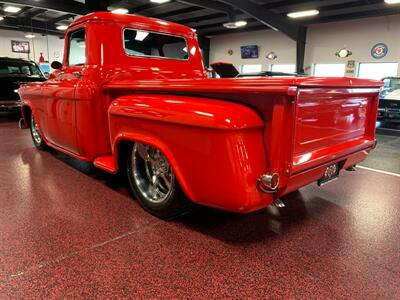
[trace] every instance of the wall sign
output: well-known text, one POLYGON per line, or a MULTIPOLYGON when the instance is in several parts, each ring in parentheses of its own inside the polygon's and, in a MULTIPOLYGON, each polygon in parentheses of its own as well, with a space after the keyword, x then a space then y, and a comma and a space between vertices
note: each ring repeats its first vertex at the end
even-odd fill
POLYGON ((382 43, 377 43, 371 50, 371 54, 373 58, 377 59, 381 59, 385 57, 387 55, 388 51, 388 47, 386 44, 382 43))
POLYGON ((355 60, 349 60, 346 65, 345 77, 356 77, 355 74, 356 65, 355 60))
POLYGON ((241 58, 244 59, 255 59, 259 58, 259 49, 257 45, 250 45, 248 46, 242 46, 241 49, 241 58))
POLYGON ((12 40, 11 42, 12 52, 21 53, 30 53, 30 47, 29 42, 25 41, 18 41, 12 40))

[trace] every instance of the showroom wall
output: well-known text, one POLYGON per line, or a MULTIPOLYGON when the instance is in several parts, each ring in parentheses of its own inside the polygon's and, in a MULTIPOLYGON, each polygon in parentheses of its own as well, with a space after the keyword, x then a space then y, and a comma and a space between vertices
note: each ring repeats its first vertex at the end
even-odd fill
POLYGON ((47 42, 47 37, 40 34, 35 34, 36 37, 32 40, 24 37, 27 33, 17 31, 5 30, 0 30, 0 56, 3 56, 17 58, 24 58, 34 60, 37 62, 39 61, 40 53, 41 51, 46 61, 50 58, 50 62, 57 60, 61 61, 63 54, 64 40, 58 37, 49 35, 48 38, 48 45, 47 42), (16 53, 12 52, 11 43, 12 40, 23 41, 29 41, 30 45, 31 52, 29 55, 27 54, 16 53))
MULTIPOLYGON (((308 31, 305 64, 306 68, 316 63, 345 63, 348 59, 352 59, 358 62, 399 62, 400 58, 400 19, 398 15, 392 16, 361 19, 357 20, 314 25, 310 26, 308 31), (371 55, 371 48, 376 44, 382 42, 387 44, 389 48, 387 56, 382 59, 374 59, 371 55), (353 52, 352 56, 345 59, 340 59, 334 55, 341 47, 346 47, 353 52)), ((265 71, 268 67, 267 64, 295 64, 296 50, 295 42, 278 32, 271 30, 262 30, 248 33, 239 33, 213 37, 211 40, 211 54, 210 61, 231 61, 238 69, 241 65, 250 64, 262 64, 265 71), (260 59, 241 59, 240 54, 240 47, 245 45, 258 45, 260 48, 260 59), (269 51, 273 51, 279 56, 275 61, 266 60, 265 56, 269 51), (229 49, 233 50, 233 55, 228 54, 229 49)))

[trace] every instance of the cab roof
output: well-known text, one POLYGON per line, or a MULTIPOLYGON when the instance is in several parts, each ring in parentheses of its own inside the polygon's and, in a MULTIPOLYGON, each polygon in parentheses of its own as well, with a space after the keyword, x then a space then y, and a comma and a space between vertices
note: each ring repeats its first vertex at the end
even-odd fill
POLYGON ((149 29, 153 28, 156 30, 160 30, 182 34, 187 35, 193 35, 195 31, 189 27, 175 23, 159 19, 141 16, 130 14, 117 14, 110 12, 94 12, 77 19, 69 26, 72 27, 85 22, 96 21, 108 22, 113 23, 117 23, 125 25, 134 25, 140 28, 149 29))

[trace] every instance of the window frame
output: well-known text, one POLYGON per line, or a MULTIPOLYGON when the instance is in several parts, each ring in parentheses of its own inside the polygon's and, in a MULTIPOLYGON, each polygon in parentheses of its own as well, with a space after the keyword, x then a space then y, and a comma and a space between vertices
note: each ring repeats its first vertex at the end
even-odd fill
MULTIPOLYGON (((365 78, 360 77, 361 65, 370 64, 397 64, 397 74, 393 75, 387 75, 383 78, 388 77, 397 77, 399 73, 400 67, 400 63, 395 61, 388 61, 374 62, 376 61, 371 62, 363 61, 365 62, 360 62, 357 64, 356 77, 356 78, 365 79, 365 78)), ((374 80, 382 80, 380 79, 371 79, 374 80)))
POLYGON ((240 65, 240 73, 243 74, 256 74, 262 72, 262 66, 263 68, 262 64, 243 64, 245 65, 240 65), (260 71, 250 72, 243 72, 243 67, 246 66, 258 66, 260 67, 260 71))
POLYGON ((73 30, 68 33, 68 43, 66 59, 66 66, 69 67, 79 67, 87 65, 87 60, 88 58, 86 50, 86 41, 87 35, 86 28, 84 27, 80 27, 78 28, 73 30), (82 30, 84 31, 85 43, 85 63, 81 64, 70 64, 71 43, 71 38, 73 34, 82 30))
POLYGON ((269 71, 274 72, 288 73, 292 73, 295 74, 296 72, 296 64, 292 64, 288 63, 290 64, 269 64, 269 71), (294 67, 292 72, 280 71, 275 71, 273 70, 273 66, 284 66, 282 65, 287 66, 292 66, 294 67))
POLYGON ((130 27, 124 27, 122 31, 122 40, 123 50, 126 56, 133 58, 149 58, 154 59, 169 60, 187 62, 191 59, 191 55, 186 37, 179 35, 170 34, 162 32, 143 29, 130 27), (151 33, 179 38, 183 39, 186 45, 186 47, 188 51, 188 58, 184 59, 165 57, 161 56, 149 55, 138 55, 130 54, 126 51, 125 42, 125 30, 144 31, 151 33))
POLYGON ((346 75, 346 63, 338 63, 334 62, 336 63, 314 63, 312 66, 312 75, 310 76, 319 77, 328 77, 333 78, 337 77, 338 78, 345 77, 346 75), (336 76, 326 75, 317 75, 315 74, 316 66, 318 65, 340 65, 344 67, 343 73, 344 74, 340 76, 334 75, 336 76))

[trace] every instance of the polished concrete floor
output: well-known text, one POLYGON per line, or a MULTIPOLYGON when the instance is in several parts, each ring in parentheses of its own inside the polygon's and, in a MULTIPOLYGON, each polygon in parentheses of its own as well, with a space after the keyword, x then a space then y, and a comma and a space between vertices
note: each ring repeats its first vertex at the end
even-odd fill
POLYGON ((353 172, 343 172, 340 179, 322 188, 312 185, 285 198, 286 209, 269 208, 250 215, 242 216, 206 209, 202 209, 172 222, 161 221, 145 213, 130 196, 124 179, 101 172, 54 151, 42 152, 33 148, 28 130, 20 131, 12 118, 2 118, 0 124, 0 299, 40 298, 44 299, 61 298, 191 298, 208 299, 212 298, 333 299, 400 299, 400 177, 363 169, 353 172))

